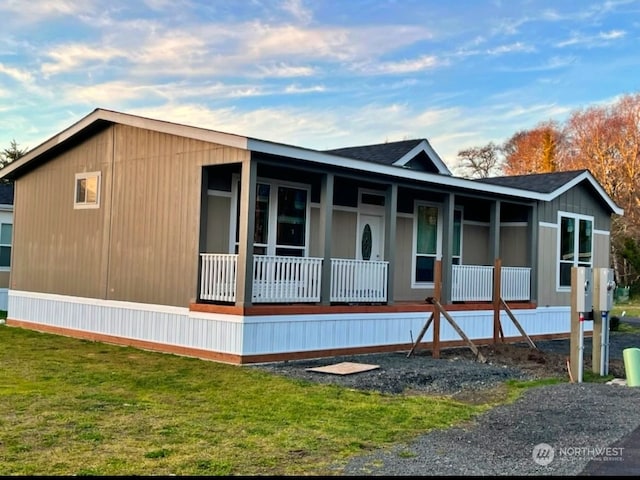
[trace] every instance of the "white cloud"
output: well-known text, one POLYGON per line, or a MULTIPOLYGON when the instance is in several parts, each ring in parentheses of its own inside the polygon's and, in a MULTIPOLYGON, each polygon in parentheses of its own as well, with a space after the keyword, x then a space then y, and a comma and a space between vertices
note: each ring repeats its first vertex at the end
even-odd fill
POLYGON ((284 0, 282 4, 283 10, 289 13, 296 19, 301 22, 306 24, 311 21, 312 17, 311 11, 303 6, 302 0, 284 0))
POLYGON ((512 44, 506 45, 501 45, 497 47, 487 50, 490 55, 498 55, 507 54, 515 52, 530 52, 535 51, 535 47, 525 45, 521 42, 517 42, 512 44))
POLYGON ((258 70, 266 77, 275 78, 298 77, 306 77, 314 75, 317 71, 316 67, 306 66, 301 66, 289 65, 285 63, 277 63, 279 64, 263 65, 258 65, 258 70))
POLYGON ((22 22, 36 23, 52 17, 66 16, 75 17, 95 11, 96 7, 96 2, 88 0, 83 1, 65 0, 31 0, 27 1, 21 0, 4 0, 0 5, 0 10, 8 13, 7 17, 13 20, 18 20, 22 22))
POLYGON ((0 74, 4 74, 17 81, 23 83, 28 83, 32 82, 33 78, 31 73, 25 70, 13 67, 10 67, 0 63, 0 74))
POLYGON ((369 63, 362 65, 356 65, 354 70, 368 74, 397 74, 412 73, 431 69, 446 64, 437 57, 432 55, 425 55, 414 59, 409 59, 391 62, 381 62, 369 63))
POLYGON ((92 62, 105 63, 116 58, 126 56, 125 52, 116 48, 106 47, 95 47, 79 43, 74 44, 60 45, 45 54, 54 61, 42 63, 41 69, 42 73, 46 76, 77 70, 92 62))

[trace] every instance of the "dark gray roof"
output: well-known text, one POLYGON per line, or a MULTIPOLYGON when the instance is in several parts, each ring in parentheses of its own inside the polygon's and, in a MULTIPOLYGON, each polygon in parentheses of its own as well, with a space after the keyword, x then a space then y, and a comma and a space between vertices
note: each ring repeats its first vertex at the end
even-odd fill
POLYGON ((349 147, 329 150, 323 152, 355 159, 368 161, 387 165, 391 165, 403 157, 415 147, 423 141, 423 139, 409 140, 362 146, 349 147))
POLYGON ((7 205, 13 205, 14 201, 14 186, 13 182, 6 183, 4 182, 0 182, 0 204, 7 205))
POLYGON ((552 193, 586 171, 582 170, 557 172, 497 177, 489 177, 475 180, 482 183, 487 183, 502 186, 516 188, 541 193, 552 193))

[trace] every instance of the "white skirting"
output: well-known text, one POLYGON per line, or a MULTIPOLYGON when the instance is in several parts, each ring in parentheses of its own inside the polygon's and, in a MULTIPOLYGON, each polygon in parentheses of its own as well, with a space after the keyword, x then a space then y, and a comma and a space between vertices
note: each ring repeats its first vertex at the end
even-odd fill
POLYGON ((8 309, 8 289, 6 288, 0 288, 0 310, 5 311, 9 310, 8 309))
MULTIPOLYGON (((414 312, 356 313, 293 315, 247 316, 208 313, 191 311, 187 308, 86 298, 9 290, 8 319, 54 327, 134 340, 243 356, 408 344, 413 343, 427 321, 429 313, 414 312)), ((545 307, 536 309, 518 310, 513 313, 529 335, 568 334, 570 330, 570 307, 545 307)), ((493 310, 481 311, 453 311, 449 313, 471 340, 493 338, 493 310)), ((441 317, 440 342, 457 341, 461 338, 445 318, 441 317)), ((502 312, 501 319, 505 337, 518 337, 519 332, 507 314, 502 312)), ((434 330, 431 326, 422 341, 431 343, 434 330)), ((591 322, 586 322, 585 332, 591 328, 591 322)))

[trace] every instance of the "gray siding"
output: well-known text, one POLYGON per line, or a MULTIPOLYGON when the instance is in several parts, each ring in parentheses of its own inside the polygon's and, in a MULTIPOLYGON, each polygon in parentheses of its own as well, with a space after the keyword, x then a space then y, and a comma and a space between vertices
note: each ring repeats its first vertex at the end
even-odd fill
POLYGON ((574 187, 550 202, 539 202, 538 212, 540 222, 557 223, 557 212, 562 211, 594 216, 594 228, 597 230, 609 231, 611 223, 610 214, 602 203, 596 198, 591 190, 591 187, 584 184, 579 184, 574 187))

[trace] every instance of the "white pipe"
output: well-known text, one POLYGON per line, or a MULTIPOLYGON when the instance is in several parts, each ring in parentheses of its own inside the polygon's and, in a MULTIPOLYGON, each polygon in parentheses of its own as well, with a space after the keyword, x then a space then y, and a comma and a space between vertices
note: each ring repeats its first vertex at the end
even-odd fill
POLYGON ((608 375, 609 371, 609 358, 610 354, 609 351, 610 321, 608 313, 605 310, 603 318, 603 329, 604 347, 601 351, 601 356, 604 362, 603 367, 603 371, 602 375, 604 376, 608 375))
POLYGON ((601 324, 600 347, 600 376, 604 376, 606 360, 606 326, 607 328, 606 321, 607 315, 606 311, 601 311, 601 324))
POLYGON ((584 333, 584 317, 583 313, 580 313, 579 321, 580 323, 579 339, 579 343, 578 350, 579 348, 578 369, 578 383, 582 383, 583 375, 583 357, 584 341, 583 337, 584 333))

